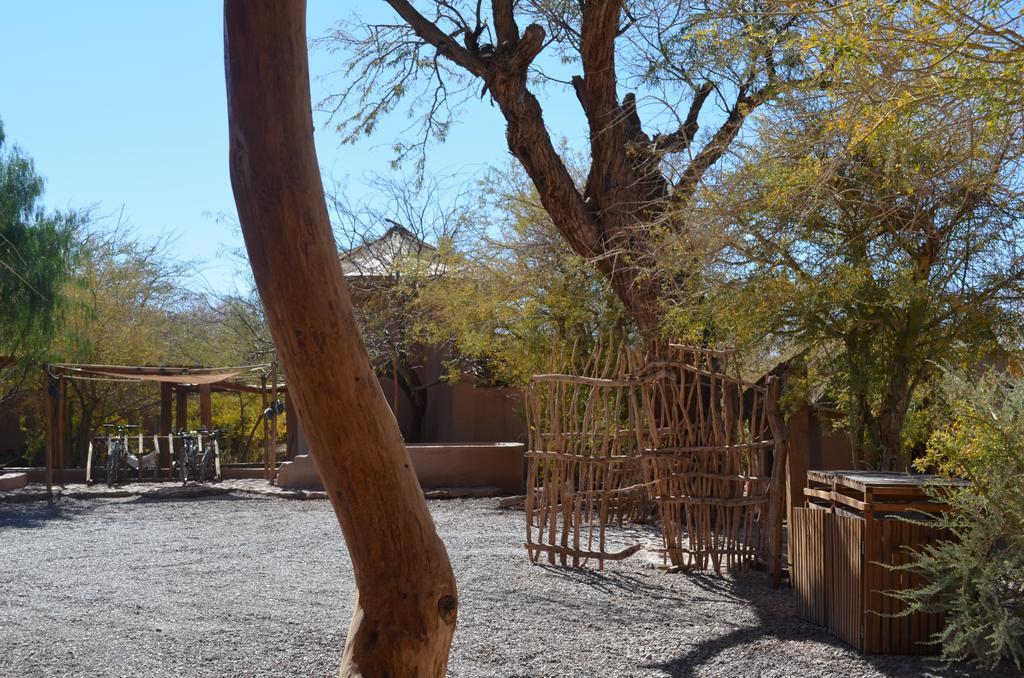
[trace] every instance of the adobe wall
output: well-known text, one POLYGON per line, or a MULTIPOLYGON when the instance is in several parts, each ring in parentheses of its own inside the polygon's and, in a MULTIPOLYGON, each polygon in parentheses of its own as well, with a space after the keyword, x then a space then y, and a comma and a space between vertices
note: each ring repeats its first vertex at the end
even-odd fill
MULTIPOLYGON (((438 444, 409 444, 407 449, 421 487, 425 489, 450 488, 492 488, 499 494, 522 494, 525 482, 525 445, 518 443, 442 443, 438 444)), ((279 468, 277 483, 279 487, 294 489, 322 489, 323 485, 311 456, 301 454, 293 462, 282 464, 279 468)))
POLYGON ((789 434, 790 506, 803 506, 803 490, 806 485, 806 473, 808 469, 823 470, 853 469, 852 446, 848 435, 845 431, 833 430, 831 423, 839 419, 838 415, 831 415, 809 405, 804 405, 787 419, 789 434))

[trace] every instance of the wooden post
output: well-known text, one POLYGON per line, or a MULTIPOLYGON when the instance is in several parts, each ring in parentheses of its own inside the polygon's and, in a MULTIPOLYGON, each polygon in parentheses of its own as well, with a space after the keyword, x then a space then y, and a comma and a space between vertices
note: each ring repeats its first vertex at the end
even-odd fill
POLYGON ((263 443, 263 455, 264 477, 269 483, 272 479, 270 469, 270 430, 269 421, 266 415, 268 408, 268 380, 266 374, 261 377, 261 399, 263 408, 260 415, 262 419, 263 443))
POLYGON ((276 478, 277 460, 278 419, 276 409, 276 405, 278 397, 278 391, 277 376, 278 370, 276 362, 272 367, 271 372, 271 404, 274 409, 274 415, 270 422, 270 438, 269 481, 273 484, 276 478))
POLYGON ((179 385, 175 390, 175 415, 174 430, 189 430, 188 421, 188 393, 185 386, 179 385))
POLYGON ((211 388, 210 384, 199 384, 199 391, 200 421, 201 426, 207 429, 212 429, 212 405, 211 388))
POLYGON ((53 504, 53 471, 54 441, 56 424, 55 419, 55 407, 54 402, 56 395, 56 380, 51 376, 48 365, 44 367, 43 388, 45 396, 44 421, 46 480, 48 502, 53 504))
POLYGON ((64 471, 66 467, 67 433, 68 423, 67 418, 66 397, 67 387, 65 377, 61 376, 57 380, 57 390, 55 402, 55 420, 56 424, 55 439, 55 451, 58 482, 63 488, 65 484, 65 475, 64 471))
POLYGON ((358 591, 339 676, 444 676, 457 616, 457 590, 446 550, 436 531, 399 430, 360 339, 329 220, 313 141, 304 0, 253 1, 226 0, 224 30, 232 185, 250 263, 292 397, 311 444, 312 453, 348 546, 358 591))
POLYGON ((768 517, 767 522, 770 559, 769 568, 772 578, 773 586, 778 587, 781 583, 783 560, 783 516, 787 514, 784 505, 786 501, 789 478, 788 467, 788 432, 778 404, 781 387, 779 377, 770 375, 767 382, 766 412, 775 445, 768 501, 768 517))
POLYGON ((160 400, 159 443, 160 449, 157 464, 156 473, 159 477, 160 470, 164 468, 171 469, 171 451, 168 437, 172 430, 173 384, 164 382, 160 386, 160 400))

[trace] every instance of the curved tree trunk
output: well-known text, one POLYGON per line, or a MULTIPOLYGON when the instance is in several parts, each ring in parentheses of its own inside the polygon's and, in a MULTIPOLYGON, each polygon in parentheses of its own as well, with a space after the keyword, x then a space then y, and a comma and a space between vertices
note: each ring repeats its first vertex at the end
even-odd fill
POLYGON ((329 222, 314 146, 308 74, 304 0, 265 2, 225 0, 226 66, 232 185, 252 269, 283 368, 289 377, 289 391, 309 439, 312 453, 341 525, 354 566, 358 597, 342 661, 341 676, 444 676, 457 613, 456 587, 448 557, 429 514, 395 420, 371 368, 357 330, 329 222))

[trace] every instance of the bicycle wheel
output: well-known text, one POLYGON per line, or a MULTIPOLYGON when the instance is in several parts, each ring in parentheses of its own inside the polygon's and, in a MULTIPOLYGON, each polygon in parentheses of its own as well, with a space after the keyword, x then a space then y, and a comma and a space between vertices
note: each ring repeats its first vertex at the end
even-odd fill
POLYGON ((211 446, 206 446, 199 466, 198 479, 198 483, 203 483, 213 479, 214 470, 213 452, 211 446))
POLYGON ((187 484, 188 478, 188 466, 186 445, 183 445, 181 450, 179 452, 179 461, 178 463, 179 477, 183 485, 187 484))
POLYGON ((118 482, 118 474, 121 462, 121 451, 119 446, 114 445, 108 454, 107 465, 107 487, 111 487, 118 482))

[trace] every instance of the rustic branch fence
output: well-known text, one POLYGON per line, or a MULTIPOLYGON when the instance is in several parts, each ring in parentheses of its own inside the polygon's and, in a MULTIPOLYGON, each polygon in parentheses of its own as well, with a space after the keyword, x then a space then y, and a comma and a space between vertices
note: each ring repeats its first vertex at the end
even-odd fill
POLYGON ((528 554, 535 563, 545 552, 549 563, 580 567, 595 559, 600 569, 606 561, 625 558, 641 549, 640 543, 610 551, 606 526, 631 521, 644 521, 657 511, 665 562, 678 569, 742 569, 764 561, 778 578, 781 567, 781 510, 785 461, 784 428, 778 425, 777 388, 741 381, 733 352, 672 344, 649 348, 645 353, 630 348, 596 349, 577 374, 536 374, 527 388, 527 408, 530 433, 526 509, 528 554))

